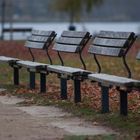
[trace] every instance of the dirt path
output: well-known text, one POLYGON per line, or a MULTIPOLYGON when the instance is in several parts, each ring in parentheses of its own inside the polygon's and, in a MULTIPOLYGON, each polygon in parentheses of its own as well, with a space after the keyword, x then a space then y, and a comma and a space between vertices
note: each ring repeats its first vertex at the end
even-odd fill
POLYGON ((17 103, 22 101, 23 100, 16 97, 0 96, 0 140, 54 140, 63 139, 64 135, 88 135, 107 134, 111 134, 115 133, 114 131, 108 128, 99 125, 95 125, 73 116, 73 115, 62 111, 61 109, 51 106, 23 106, 21 107, 16 104, 17 103))

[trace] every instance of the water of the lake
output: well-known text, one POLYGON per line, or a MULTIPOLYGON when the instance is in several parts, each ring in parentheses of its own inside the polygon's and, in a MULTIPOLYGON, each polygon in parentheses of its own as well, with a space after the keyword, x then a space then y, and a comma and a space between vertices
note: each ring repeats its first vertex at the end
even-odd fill
MULTIPOLYGON (((75 23, 76 29, 78 31, 88 31, 92 34, 96 34, 97 33, 101 30, 121 31, 127 31, 134 32, 138 34, 140 33, 140 22, 99 22, 88 23, 84 22, 86 23, 75 23)), ((69 23, 50 23, 45 22, 47 23, 13 23, 12 27, 19 28, 28 28, 44 30, 55 30, 57 32, 57 36, 61 36, 60 35, 64 30, 68 30, 69 24, 69 23)), ((18 33, 14 34, 14 39, 26 39, 29 34, 30 33, 18 33)), ((9 34, 5 33, 7 34, 4 35, 5 39, 9 39, 10 38, 9 34)), ((10 25, 7 23, 6 22, 5 27, 9 28, 10 25)), ((1 27, 1 23, 0 25, 1 27)))

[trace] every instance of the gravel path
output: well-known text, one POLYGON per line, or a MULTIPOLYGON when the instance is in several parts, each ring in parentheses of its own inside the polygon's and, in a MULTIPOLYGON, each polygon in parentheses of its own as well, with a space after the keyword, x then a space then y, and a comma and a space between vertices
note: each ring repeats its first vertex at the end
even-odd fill
POLYGON ((102 126, 98 124, 92 124, 76 117, 75 117, 71 114, 64 112, 60 109, 52 106, 19 106, 15 103, 21 102, 23 100, 16 97, 0 96, 0 140, 59 140, 63 139, 64 135, 88 135, 107 134, 111 134, 115 133, 112 129, 102 126))

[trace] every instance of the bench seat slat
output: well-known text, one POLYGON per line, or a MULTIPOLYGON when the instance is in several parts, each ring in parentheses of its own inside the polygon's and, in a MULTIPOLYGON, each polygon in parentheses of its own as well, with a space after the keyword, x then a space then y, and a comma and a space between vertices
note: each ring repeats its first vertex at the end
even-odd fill
POLYGON ((128 39, 129 37, 134 35, 134 33, 132 32, 121 32, 107 31, 99 31, 101 32, 97 35, 98 37, 111 38, 124 39, 128 39))
POLYGON ((74 75, 89 75, 87 74, 92 73, 90 72, 79 68, 75 68, 66 66, 52 65, 49 65, 47 68, 48 71, 53 72, 59 74, 63 74, 71 76, 74 75))
POLYGON ((98 74, 89 74, 88 77, 89 79, 109 86, 111 85, 114 86, 129 87, 140 87, 140 81, 131 79, 129 78, 121 77, 107 74, 103 74, 102 73, 98 74))
POLYGON ((102 46, 115 47, 124 47, 124 46, 126 42, 126 40, 124 39, 114 39, 100 38, 95 38, 93 42, 94 45, 102 46))
POLYGON ((123 53, 121 48, 113 48, 98 46, 93 45, 89 48, 88 52, 95 54, 111 56, 115 56, 118 57, 116 56, 120 57, 123 53))
POLYGON ((47 31, 37 30, 33 30, 32 33, 32 35, 37 35, 44 36, 48 36, 49 38, 50 35, 54 35, 56 33, 53 31, 47 31))
POLYGON ((79 46, 73 45, 69 45, 59 44, 55 44, 53 48, 53 49, 57 51, 68 52, 73 53, 77 52, 77 51, 79 48, 79 46))
POLYGON ((73 31, 62 31, 64 32, 60 35, 63 37, 77 38, 82 38, 86 36, 89 36, 89 32, 75 31, 77 32, 73 31))
POLYGON ((4 56, 0 56, 0 62, 8 63, 13 62, 19 61, 21 59, 9 57, 4 56))
POLYGON ((25 43, 25 46, 29 48, 42 49, 44 48, 44 43, 40 42, 36 42, 28 41, 25 43))
POLYGON ((80 45, 80 44, 82 40, 82 38, 72 38, 60 37, 57 42, 57 43, 61 44, 65 44, 76 45, 80 45))
POLYGON ((45 43, 49 38, 50 37, 40 36, 32 36, 34 35, 28 37, 28 41, 30 41, 35 42, 33 41, 37 42, 40 42, 45 43))
POLYGON ((27 68, 36 68, 34 69, 39 68, 45 68, 49 65, 47 64, 37 62, 27 61, 21 61, 23 60, 19 61, 16 63, 20 66, 27 68))

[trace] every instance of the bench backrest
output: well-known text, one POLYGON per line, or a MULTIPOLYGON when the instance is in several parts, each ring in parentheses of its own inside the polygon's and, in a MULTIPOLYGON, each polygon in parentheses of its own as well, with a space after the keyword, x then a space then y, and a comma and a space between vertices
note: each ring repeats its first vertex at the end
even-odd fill
POLYGON ((129 77, 131 77, 131 73, 129 68, 126 62, 125 57, 129 49, 130 49, 136 38, 136 35, 132 32, 121 32, 105 31, 100 31, 100 33, 96 35, 94 40, 93 40, 92 44, 89 49, 89 53, 90 53, 94 54, 95 62, 96 60, 99 70, 100 73, 101 71, 101 67, 96 57, 96 55, 101 55, 117 57, 122 57, 123 59, 124 64, 129 74, 128 78, 129 77))
POLYGON ((83 48, 84 48, 91 37, 89 32, 75 31, 63 31, 60 38, 56 41, 56 43, 53 48, 53 50, 57 51, 58 53, 58 55, 61 61, 61 64, 64 65, 64 63, 62 57, 61 57, 59 52, 74 53, 78 53, 80 56, 81 61, 84 66, 84 69, 86 69, 84 62, 81 56, 81 55, 83 48))
MULTIPOLYGON (((37 30, 33 30, 31 34, 31 36, 29 36, 25 44, 26 47, 29 48, 29 52, 30 52, 34 62, 35 58, 31 50, 32 49, 39 49, 43 50, 48 51, 48 49, 51 45, 53 41, 56 36, 56 35, 55 31, 47 31, 37 30)), ((52 62, 52 61, 48 53, 47 54, 50 61, 51 64, 52 62)))
POLYGON ((31 34, 31 36, 29 36, 25 44, 26 47, 30 48, 34 49, 32 48, 37 49, 47 49, 49 47, 56 35, 57 34, 53 31, 45 31, 37 30, 33 30, 31 34))

